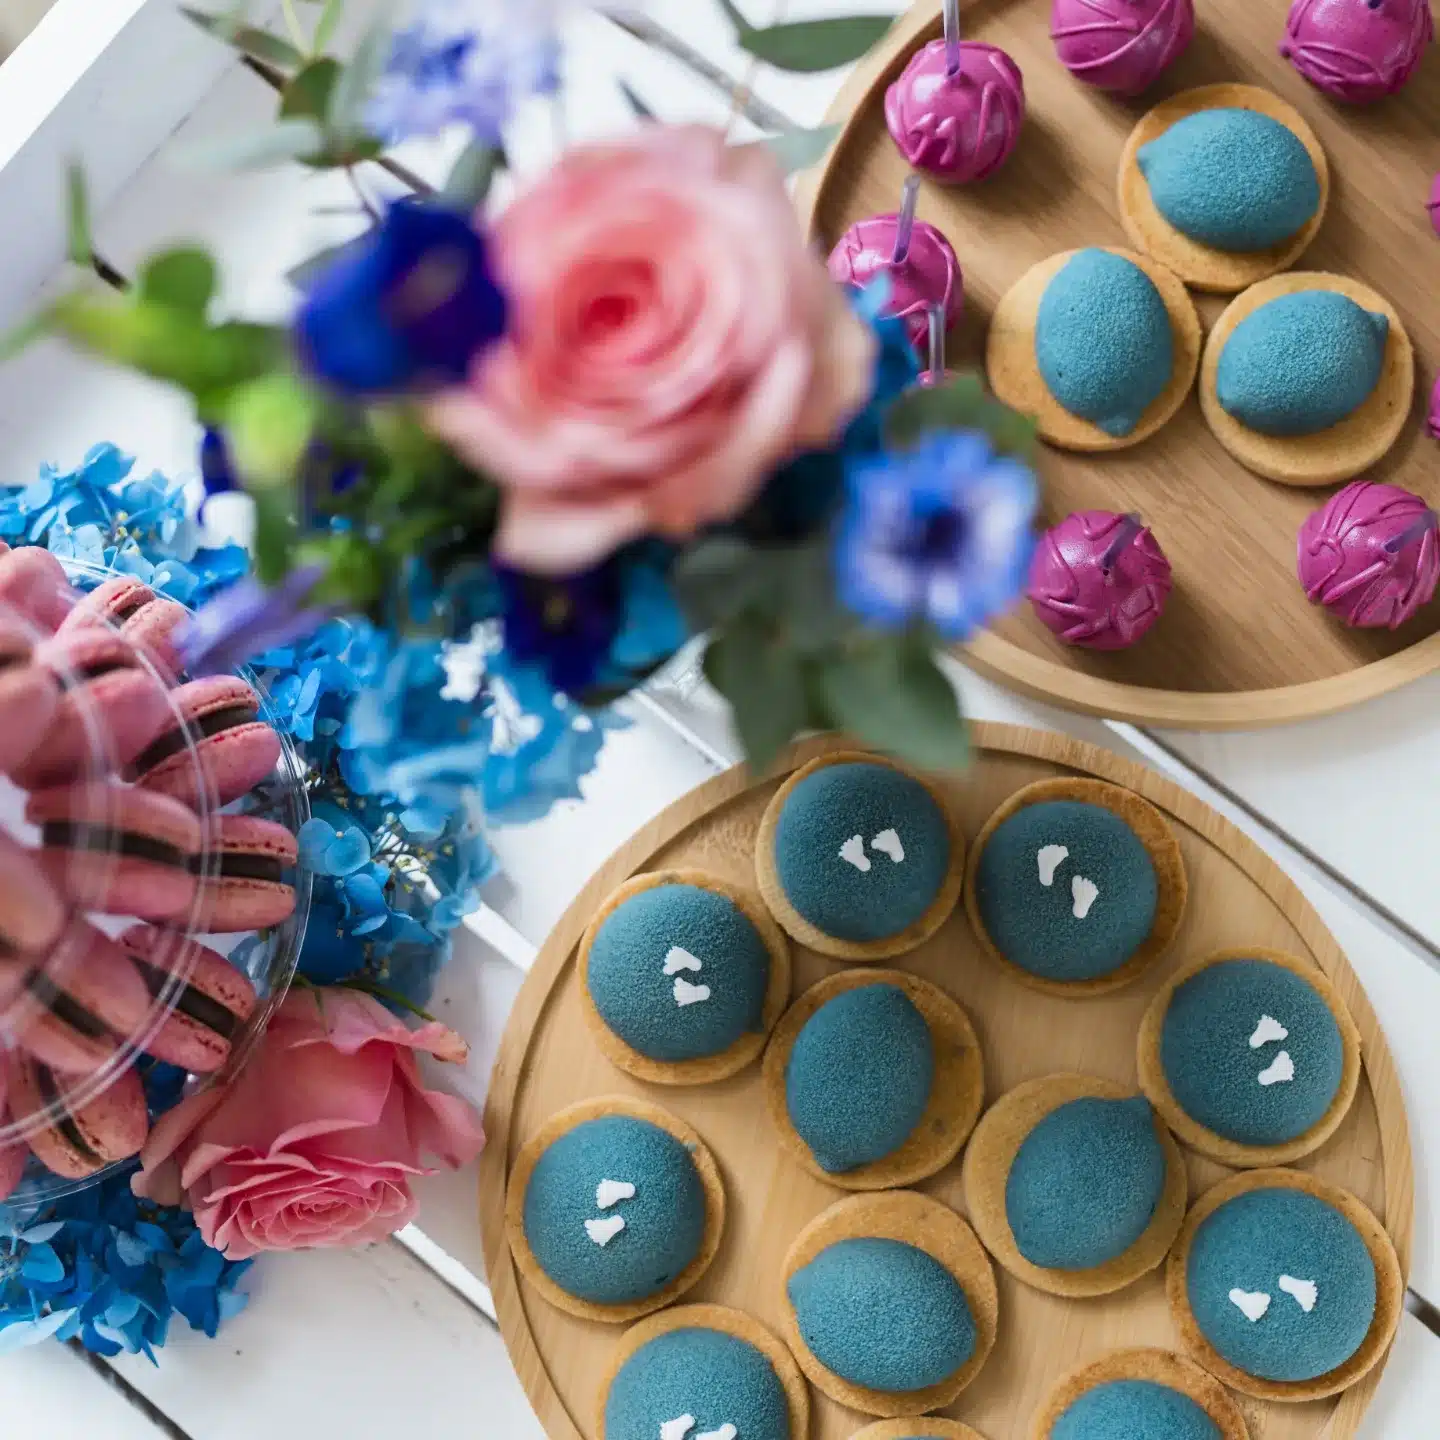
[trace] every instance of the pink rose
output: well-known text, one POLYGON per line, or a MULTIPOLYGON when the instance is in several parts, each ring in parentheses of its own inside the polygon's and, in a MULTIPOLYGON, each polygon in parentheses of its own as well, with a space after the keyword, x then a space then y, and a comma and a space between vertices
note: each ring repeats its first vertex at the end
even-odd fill
POLYGON ((206 1242, 238 1260, 269 1250, 347 1246, 376 1242, 410 1222, 416 1210, 409 1177, 435 1173, 421 1162, 427 1152, 455 1168, 477 1155, 485 1142, 474 1112, 461 1100, 423 1088, 415 1056, 417 1049, 454 1062, 465 1059, 466 1046, 454 1032, 435 1022, 412 1032, 372 998, 356 991, 292 991, 272 1021, 261 1046, 235 1081, 191 1096, 157 1122, 141 1154, 142 1170, 132 1182, 137 1193, 171 1203, 186 1199, 206 1242))
POLYGON ((828 444, 868 397, 874 341, 803 240, 776 162, 764 147, 732 147, 713 129, 651 125, 626 142, 574 148, 500 216, 493 229, 493 260, 511 302, 511 333, 478 358, 468 382, 431 401, 429 422, 464 458, 495 478, 507 491, 495 548, 505 562, 537 572, 566 573, 589 567, 620 545, 651 531, 679 539, 742 510, 776 466, 801 449, 828 444))

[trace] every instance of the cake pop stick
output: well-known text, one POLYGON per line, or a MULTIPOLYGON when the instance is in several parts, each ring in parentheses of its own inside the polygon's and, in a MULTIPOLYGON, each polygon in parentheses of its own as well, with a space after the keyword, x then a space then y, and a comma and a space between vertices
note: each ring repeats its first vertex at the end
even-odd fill
POLYGON ((916 52, 900 77, 886 90, 885 111, 889 132, 907 162, 945 184, 960 184, 984 178, 1001 166, 1014 148, 1026 111, 1022 74, 1006 52, 992 45, 961 39, 958 0, 944 0, 944 38, 930 42, 916 52))
POLYGON ((944 306, 937 302, 932 302, 927 308, 928 332, 928 366, 919 378, 919 383, 927 389, 943 384, 952 377, 946 366, 946 319, 944 306))
POLYGON ((922 356, 927 354, 929 339, 928 307, 935 302, 942 307, 947 329, 957 323, 963 304, 963 275, 953 248, 937 228, 916 218, 920 179, 912 174, 905 183, 899 212, 874 216, 850 226, 832 251, 827 264, 833 280, 858 289, 864 289, 883 271, 891 283, 891 296, 884 314, 905 318, 912 343, 922 356))
POLYGON ((1145 527, 1136 513, 1128 512, 1121 517, 1113 539, 1103 554, 1101 563, 1103 573, 1108 576, 1113 572, 1122 554, 1145 527))

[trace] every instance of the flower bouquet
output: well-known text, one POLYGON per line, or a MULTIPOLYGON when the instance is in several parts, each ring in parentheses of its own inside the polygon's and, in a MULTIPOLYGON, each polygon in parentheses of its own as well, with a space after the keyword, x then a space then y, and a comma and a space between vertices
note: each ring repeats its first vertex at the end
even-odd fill
MULTIPOLYGON (((253 666, 304 761, 313 817, 299 835, 300 857, 317 878, 300 977, 245 1071, 158 1120, 130 1201, 115 1185, 16 1221, 0 1257, 0 1336, 80 1335, 86 1344, 153 1349, 173 1308, 209 1330, 233 1307, 236 1269, 262 1250, 370 1241, 407 1222, 424 1155, 463 1164, 482 1144, 472 1113, 421 1085, 414 1052, 458 1059, 462 1042, 428 1018, 413 1031, 399 1017, 423 1010, 454 928, 493 869, 485 825, 534 818, 580 791, 625 696, 695 640, 709 681, 729 700, 750 764, 763 768, 798 732, 838 728, 920 767, 955 768, 966 761, 965 721, 933 651, 982 627, 1018 597, 1034 544, 1033 428, 915 344, 882 276, 864 289, 837 285, 802 233, 786 192, 786 169, 818 159, 831 134, 790 130, 744 145, 715 130, 642 121, 628 138, 565 148, 547 171, 514 179, 509 204, 491 203, 514 112, 563 83, 562 0, 419 0, 399 23, 386 7, 346 57, 331 53, 344 0, 286 0, 283 34, 228 13, 184 12, 239 53, 277 93, 274 126, 216 147, 238 167, 277 163, 348 172, 360 198, 360 233, 299 267, 293 320, 276 326, 222 313, 216 262, 200 248, 165 249, 127 278, 94 254, 82 175, 71 176, 71 253, 87 274, 16 339, 47 332, 189 392, 200 428, 201 520, 244 512, 249 546, 203 547, 180 485, 134 480, 111 447, 0 500, 0 538, 84 556, 197 607, 178 644, 192 677, 253 666), (435 136, 462 147, 445 183, 429 186, 389 152, 396 143, 435 136), (412 192, 378 205, 362 179, 376 165, 412 192)), ((721 0, 742 47, 762 63, 814 71, 854 61, 885 32, 875 16, 758 28, 721 0)))

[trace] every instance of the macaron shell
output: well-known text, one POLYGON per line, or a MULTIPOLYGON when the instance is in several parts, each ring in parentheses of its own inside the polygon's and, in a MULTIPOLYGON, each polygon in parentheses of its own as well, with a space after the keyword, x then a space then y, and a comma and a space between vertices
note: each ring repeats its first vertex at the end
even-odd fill
POLYGON ((29 953, 42 952, 50 947, 61 934, 66 918, 66 908, 59 893, 50 885, 35 855, 21 846, 7 833, 0 831, 0 916, 4 917, 0 938, 17 950, 29 953))
POLYGON ((184 674, 184 667, 173 639, 180 626, 189 619, 189 610, 176 602, 157 596, 151 603, 147 604, 121 626, 121 634, 145 652, 163 675, 173 682, 184 674))
POLYGON ((25 1145, 20 1143, 0 1147, 0 1202, 6 1200, 15 1190, 23 1177, 29 1153, 25 1145))
POLYGON ((0 673, 0 774, 10 774, 24 763, 46 737, 59 703, 60 693, 53 676, 39 666, 29 663, 0 673))
POLYGON ((18 611, 47 633, 54 633, 76 603, 77 597, 59 560, 43 547, 25 545, 0 557, 0 603, 18 611))
POLYGON ((296 839, 284 827, 268 821, 242 816, 222 816, 214 823, 209 840, 215 851, 206 860, 212 872, 201 877, 196 920, 197 928, 218 933, 232 933, 269 927, 285 921, 295 910, 296 898, 293 886, 285 882, 222 873, 229 857, 278 862, 283 869, 295 866, 298 856, 296 839))
POLYGON ((69 1118, 69 1124, 84 1146, 78 1146, 59 1124, 48 1123, 43 1117, 45 1109, 37 1065, 21 1056, 12 1056, 9 1067, 11 1114, 22 1127, 31 1127, 26 1143, 46 1168, 65 1178, 84 1179, 111 1163, 137 1154, 144 1143, 149 1125, 142 1084, 137 1073, 130 1069, 119 1076, 111 1087, 69 1118))
POLYGON ((143 605, 154 599, 154 593, 134 576, 122 576, 112 578, 81 598, 59 628, 59 633, 64 634, 83 627, 95 625, 113 625, 117 628, 143 605))
POLYGON ((142 842, 152 841, 180 852, 180 863, 174 864, 108 849, 84 849, 62 843, 45 846, 42 838, 41 863, 52 881, 80 905, 106 913, 156 920, 171 919, 185 915, 194 899, 196 881, 187 864, 199 849, 200 827, 197 818, 176 800, 139 790, 96 784, 32 792, 26 814, 32 824, 66 823, 84 825, 142 842))

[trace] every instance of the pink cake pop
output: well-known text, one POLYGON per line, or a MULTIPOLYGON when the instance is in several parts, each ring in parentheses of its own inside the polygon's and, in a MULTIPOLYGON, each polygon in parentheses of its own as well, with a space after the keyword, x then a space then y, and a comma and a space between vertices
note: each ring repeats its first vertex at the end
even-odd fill
POLYGON ((1440 539, 1437 535, 1437 514, 1419 497, 1397 486, 1361 480, 1348 484, 1305 520, 1298 533, 1297 574, 1310 602, 1324 605, 1335 617, 1352 627, 1397 629, 1433 597, 1440 575, 1440 539))
POLYGON ((1143 637, 1159 619, 1172 588, 1171 566, 1151 531, 1134 515, 1095 510, 1073 513, 1043 535, 1032 560, 1026 592, 1038 618, 1065 643, 1096 650, 1112 651, 1127 648, 1143 637))
POLYGON ((945 38, 928 43, 914 54, 902 74, 886 91, 885 116, 891 136, 908 163, 946 184, 961 184, 985 178, 1002 165, 1014 147, 1026 112, 1021 70, 1003 49, 981 42, 962 42, 959 35, 959 0, 945 0, 945 38))
POLYGON ((1135 96, 1146 90, 1192 41, 1195 23, 1194 0, 1052 0, 1051 35, 1059 61, 1081 81, 1123 96, 1135 96))
POLYGON ((1433 182, 1426 208, 1433 228, 1438 236, 1440 236, 1440 173, 1437 173, 1433 182))
POLYGON ((912 343, 923 354, 928 346, 927 306, 933 301, 943 305, 948 329, 958 321, 963 305, 963 277, 956 254, 940 230, 915 218, 920 180, 915 175, 906 179, 901 210, 895 214, 874 216, 849 227, 828 258, 829 273, 836 282, 863 290, 881 272, 888 276, 893 291, 885 313, 905 318, 912 343))
POLYGON ((1369 103, 1396 92, 1408 81, 1435 32, 1428 0, 1293 0, 1280 53, 1313 85, 1342 101, 1359 104, 1369 103))

